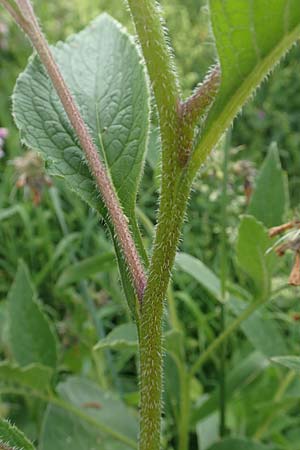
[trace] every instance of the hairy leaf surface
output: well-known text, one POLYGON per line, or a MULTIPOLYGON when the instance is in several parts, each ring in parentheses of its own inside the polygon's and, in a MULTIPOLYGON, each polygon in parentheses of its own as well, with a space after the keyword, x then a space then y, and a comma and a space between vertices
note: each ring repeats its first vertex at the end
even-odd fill
POLYGON ((0 449, 2 443, 9 447, 13 448, 15 450, 34 450, 34 446, 31 443, 19 429, 5 420, 0 420, 0 449))
MULTIPOLYGON (((148 137, 149 115, 149 98, 145 72, 140 56, 134 43, 117 22, 104 13, 82 31, 68 39, 65 43, 58 43, 52 50, 64 78, 77 104, 85 122, 99 151, 99 156, 106 166, 125 213, 128 217, 134 237, 140 250, 143 251, 135 216, 135 204, 137 191, 143 168, 148 137)), ((35 56, 18 79, 13 98, 13 110, 16 123, 21 133, 22 140, 27 146, 40 152, 46 161, 47 171, 52 175, 64 178, 71 189, 79 195, 109 222, 108 214, 90 174, 81 148, 54 88, 39 59, 35 56)), ((123 285, 128 300, 134 298, 125 264, 115 239, 114 239, 123 285)), ((111 224, 109 230, 114 234, 111 224)))

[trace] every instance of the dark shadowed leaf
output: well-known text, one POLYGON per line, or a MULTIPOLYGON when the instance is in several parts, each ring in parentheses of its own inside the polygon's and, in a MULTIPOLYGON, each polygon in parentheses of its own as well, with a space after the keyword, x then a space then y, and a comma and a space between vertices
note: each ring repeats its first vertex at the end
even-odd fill
POLYGON ((106 252, 106 253, 87 258, 66 268, 61 274, 57 282, 57 287, 61 288, 88 278, 98 273, 105 272, 112 270, 116 267, 115 257, 114 253, 110 252, 106 252))
POLYGON ((9 330, 9 337, 12 353, 15 359, 20 365, 25 366, 32 363, 38 363, 55 368, 57 359, 57 352, 56 339, 51 327, 49 320, 42 310, 30 280, 28 270, 24 263, 20 261, 15 279, 8 296, 9 330))

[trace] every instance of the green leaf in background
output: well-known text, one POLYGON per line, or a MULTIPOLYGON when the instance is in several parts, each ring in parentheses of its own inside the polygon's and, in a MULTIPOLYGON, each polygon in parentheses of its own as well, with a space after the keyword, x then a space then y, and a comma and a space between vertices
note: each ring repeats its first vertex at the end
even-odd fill
MULTIPOLYGON (((136 194, 142 173, 147 145, 149 121, 149 95, 144 67, 141 63, 141 57, 132 39, 109 15, 103 14, 82 31, 68 39, 66 43, 59 43, 53 49, 54 56, 99 150, 99 156, 105 163, 124 210, 128 217, 135 240, 143 256, 144 252, 135 215, 136 194)), ((52 175, 65 178, 70 188, 100 213, 108 224, 116 250, 123 286, 131 311, 135 314, 135 297, 126 265, 114 237, 114 233, 106 210, 88 170, 81 148, 54 89, 39 59, 35 56, 18 79, 13 97, 13 108, 15 120, 25 144, 41 153, 45 160, 48 172, 52 175)))
POLYGON ((124 403, 112 394, 99 388, 98 386, 89 380, 77 377, 70 377, 64 382, 59 384, 57 390, 60 395, 66 402, 71 404, 70 412, 55 405, 49 405, 44 418, 40 440, 40 450, 68 450, 66 449, 86 450, 90 448, 94 448, 106 450, 127 450, 131 448, 137 448, 137 441, 138 425, 137 418, 132 410, 126 407, 124 403), (82 419, 76 414, 72 413, 72 406, 78 408, 83 418, 82 419))
MULTIPOLYGON (((264 371, 269 366, 269 362, 267 358, 256 350, 255 352, 251 353, 243 360, 227 373, 227 391, 228 399, 234 399, 234 395, 240 393, 242 389, 246 386, 264 371)), ((197 423, 215 412, 219 407, 220 389, 218 386, 208 397, 198 405, 195 405, 192 412, 191 421, 192 426, 196 426, 197 423)))
POLYGON ((116 265, 115 260, 115 256, 113 252, 106 252, 106 253, 87 258, 77 263, 75 263, 65 269, 60 276, 57 282, 57 287, 61 288, 88 278, 98 273, 103 272, 107 272, 114 269, 116 265))
POLYGON ((198 259, 192 256, 185 253, 177 253, 176 258, 176 266, 193 277, 196 280, 210 293, 217 299, 220 300, 221 297, 220 282, 217 276, 204 264, 198 259))
POLYGON ((1 447, 1 443, 15 450, 34 450, 34 447, 21 431, 7 421, 0 419, 0 448, 6 449, 8 447, 1 447))
POLYGON ((55 367, 57 360, 57 350, 56 339, 51 327, 49 320, 43 312, 40 305, 37 300, 34 290, 32 286, 28 270, 24 263, 20 261, 15 279, 8 296, 9 334, 10 345, 12 353, 15 359, 20 365, 25 366, 32 363, 40 363, 47 366, 55 367))
POLYGON ((300 35, 300 12, 298 0, 210 0, 211 21, 221 66, 222 78, 218 95, 210 113, 209 124, 218 119, 221 125, 227 121, 231 121, 252 92, 261 82, 267 74, 292 45, 300 35))
POLYGON ((255 216, 256 219, 260 221, 268 228, 278 225, 282 223, 289 203, 287 180, 286 176, 281 167, 277 145, 275 143, 271 145, 270 149, 257 177, 255 189, 251 198, 248 210, 248 214, 255 216))
POLYGON ((160 131, 159 127, 152 127, 151 132, 150 130, 149 138, 147 154, 147 161, 149 164, 152 170, 156 170, 158 166, 160 161, 161 149, 160 135, 160 131))
POLYGON ((266 446, 262 444, 252 441, 244 439, 238 438, 225 438, 225 439, 218 443, 213 445, 209 450, 275 450, 275 446, 266 446))
POLYGON ((51 379, 53 374, 53 370, 47 366, 43 366, 39 364, 31 364, 25 367, 20 367, 16 365, 12 364, 8 362, 4 362, 0 364, 0 390, 2 385, 6 386, 19 387, 36 391, 48 391, 50 387, 51 379))
POLYGON ((219 436, 219 414, 217 411, 205 418, 196 425, 196 429, 198 444, 198 450, 206 450, 214 443, 218 440, 219 436))
POLYGON ((268 296, 270 288, 270 280, 271 270, 274 259, 272 252, 267 252, 271 245, 271 241, 264 226, 253 217, 251 216, 244 216, 241 221, 238 233, 237 247, 236 251, 237 255, 237 261, 239 265, 248 276, 250 276, 255 284, 258 291, 258 295, 262 298, 266 298, 268 296))
POLYGON ((128 323, 117 326, 113 329, 105 338, 98 342, 94 348, 95 351, 104 349, 109 348, 115 350, 120 350, 128 348, 137 349, 138 343, 138 338, 136 325, 133 323, 128 323))
POLYGON ((282 365, 292 370, 294 370, 298 372, 300 372, 300 357, 294 356, 279 356, 271 358, 272 363, 273 362, 282 365))
MULTIPOLYGON (((240 326, 249 341, 250 341, 254 348, 258 350, 267 357, 271 357, 279 354, 283 355, 288 353, 287 342, 284 335, 285 329, 281 330, 277 322, 271 317, 267 313, 265 305, 262 305, 261 308, 253 312, 251 316, 244 321, 240 326)), ((242 302, 235 298, 231 297, 228 303, 229 307, 234 313, 237 316, 241 315, 247 306, 246 302, 242 302)))

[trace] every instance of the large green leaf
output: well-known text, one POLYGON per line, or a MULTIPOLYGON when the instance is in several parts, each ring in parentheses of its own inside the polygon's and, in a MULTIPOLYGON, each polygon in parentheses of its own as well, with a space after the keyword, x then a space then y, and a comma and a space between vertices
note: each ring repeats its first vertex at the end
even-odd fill
POLYGON ((282 169, 276 144, 272 144, 266 158, 257 177, 255 189, 248 209, 248 213, 254 216, 268 228, 282 223, 288 204, 288 189, 286 176, 282 169))
POLYGON ((9 339, 12 352, 15 359, 19 364, 24 366, 33 363, 40 363, 47 366, 56 367, 57 356, 56 339, 48 319, 42 310, 40 305, 37 300, 34 290, 32 286, 27 268, 23 262, 20 262, 15 279, 8 296, 9 330, 9 339))
POLYGON ((270 288, 270 280, 271 270, 274 259, 274 255, 268 251, 272 244, 270 239, 264 226, 253 217, 251 216, 244 216, 241 221, 239 229, 237 244, 237 257, 238 263, 245 273, 250 276, 255 285, 258 292, 257 295, 264 299, 268 296, 270 288))
MULTIPOLYGON (((149 101, 145 73, 139 55, 133 42, 114 20, 104 13, 82 31, 68 39, 66 43, 58 43, 52 50, 65 80, 75 99, 85 121, 99 150, 99 156, 106 163, 114 185, 126 213, 131 216, 134 208, 137 188, 140 180, 147 140, 148 126, 149 101)), ((13 98, 13 108, 15 119, 23 140, 28 146, 42 153, 47 162, 47 168, 51 174, 65 178, 71 187, 95 208, 105 214, 104 208, 85 163, 82 150, 55 91, 39 59, 35 57, 30 63, 17 82, 13 98)))
POLYGON ((209 0, 212 26, 221 67, 221 83, 217 97, 209 113, 194 159, 194 171, 198 169, 199 164, 218 141, 248 98, 255 90, 278 61, 300 36, 300 10, 298 0, 209 0))
POLYGON ((34 448, 30 441, 28 440, 22 432, 13 425, 8 422, 8 421, 0 419, 0 448, 6 449, 7 448, 11 448, 15 450, 34 450, 34 448), (1 444, 5 444, 2 448, 1 444))
POLYGON ((64 382, 59 384, 57 391, 64 400, 72 406, 69 411, 57 406, 49 405, 44 420, 40 441, 40 450, 65 450, 69 449, 84 450, 91 448, 107 450, 127 450, 131 448, 136 448, 138 426, 137 419, 133 411, 125 406, 123 402, 110 393, 101 389, 89 380, 77 377, 70 377, 64 382), (76 407, 80 414, 72 413, 72 407, 76 407))
MULTIPOLYGON (((56 60, 96 144, 99 151, 99 157, 104 161, 124 210, 129 219, 133 234, 138 246, 143 251, 134 211, 137 191, 143 167, 148 136, 149 118, 149 96, 145 73, 139 53, 133 41, 119 25, 119 24, 104 13, 81 32, 73 36, 65 43, 59 43, 52 49, 56 60)), ((70 187, 95 209, 109 222, 106 208, 100 198, 85 162, 82 150, 54 89, 39 59, 35 56, 18 79, 13 97, 13 108, 15 120, 20 131, 23 142, 29 147, 41 152, 46 162, 47 169, 50 174, 64 178, 70 187)), ((134 294, 130 286, 129 274, 114 238, 124 289, 132 311, 134 312, 134 294)), ((108 224, 113 236, 112 224, 108 224)))

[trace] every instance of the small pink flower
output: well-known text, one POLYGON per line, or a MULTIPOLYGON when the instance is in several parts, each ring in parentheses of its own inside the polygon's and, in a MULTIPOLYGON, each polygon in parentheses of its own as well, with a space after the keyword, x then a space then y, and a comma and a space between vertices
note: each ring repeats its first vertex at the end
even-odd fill
POLYGON ((5 128, 1 128, 0 126, 0 139, 4 139, 3 140, 7 138, 9 133, 7 129, 5 128))

